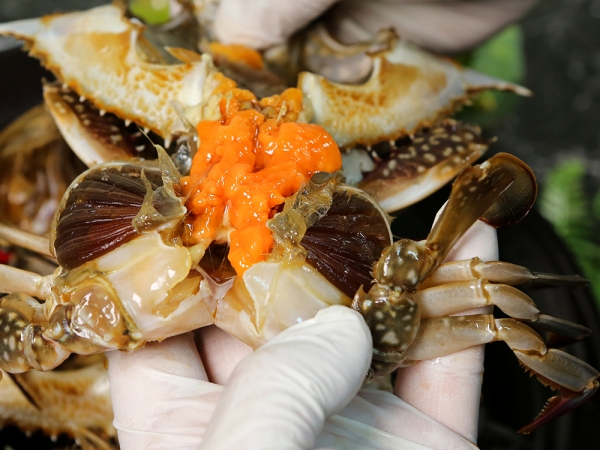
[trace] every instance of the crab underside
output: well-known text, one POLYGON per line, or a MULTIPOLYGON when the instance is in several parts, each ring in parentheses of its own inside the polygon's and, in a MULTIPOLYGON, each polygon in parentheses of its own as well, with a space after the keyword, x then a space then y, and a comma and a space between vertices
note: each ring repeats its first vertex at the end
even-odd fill
MULTIPOLYGON (((265 86, 287 88, 285 78, 229 59, 214 46, 200 56, 197 46, 167 50, 178 61, 168 65, 161 49, 153 49, 138 22, 129 20, 118 6, 111 5, 88 11, 0 25, 0 33, 24 40, 31 55, 40 58, 58 81, 44 83, 44 102, 57 127, 42 109, 33 110, 0 135, 0 157, 19 172, 2 176, 11 186, 0 191, 0 239, 37 253, 59 267, 50 276, 8 266, 0 267, 0 289, 8 294, 0 300, 0 368, 26 380, 30 370, 51 371, 72 353, 84 355, 119 349, 134 350, 146 343, 214 324, 253 347, 331 304, 342 304, 362 312, 375 340, 371 376, 383 376, 396 369, 472 346, 499 340, 506 342, 522 364, 537 375, 541 382, 561 391, 533 423, 520 431, 525 433, 577 406, 597 390, 599 374, 594 368, 545 342, 534 329, 560 334, 572 341, 587 337, 589 329, 541 313, 530 298, 512 286, 525 283, 584 284, 580 277, 538 274, 513 264, 474 260, 443 263, 450 249, 478 218, 497 228, 520 221, 532 206, 538 189, 532 171, 521 161, 504 153, 472 168, 490 144, 478 128, 447 117, 474 94, 489 87, 529 95, 526 89, 482 75, 424 52, 384 31, 358 50, 344 48, 342 58, 321 26, 308 29, 301 67, 323 67, 323 73, 301 72, 297 86, 271 96, 265 86), (290 125, 299 134, 313 132, 327 144, 302 152, 318 157, 340 146, 344 163, 342 176, 335 153, 330 171, 296 156, 283 162, 287 174, 274 187, 290 182, 292 172, 307 176, 293 189, 271 192, 264 222, 251 225, 267 235, 267 251, 247 266, 232 258, 238 226, 235 192, 222 207, 205 201, 202 189, 235 190, 239 179, 254 179, 247 192, 270 183, 279 172, 271 165, 276 158, 259 153, 290 125), (423 198, 456 177, 448 203, 424 243, 393 238, 389 226, 390 214, 423 198), (249 117, 249 142, 257 147, 243 176, 228 184, 226 176, 207 188, 213 169, 235 152, 223 151, 217 160, 206 148, 214 142, 218 152, 226 134, 213 136, 205 130, 220 130, 249 117), (484 305, 497 305, 509 318, 495 319, 492 315, 460 316, 461 311, 484 305), (77 161, 57 169, 56 161, 69 146, 90 169, 82 173, 77 161), (345 69, 358 62, 366 68, 360 81, 340 81, 345 69), (46 163, 33 175, 24 168, 25 149, 46 163), (215 228, 195 229, 198 216, 217 222, 215 228), (17 205, 11 198, 19 188, 25 193, 17 205)), ((266 61, 274 69, 287 72, 274 61, 266 61)), ((239 127, 232 136, 243 140, 239 127)))

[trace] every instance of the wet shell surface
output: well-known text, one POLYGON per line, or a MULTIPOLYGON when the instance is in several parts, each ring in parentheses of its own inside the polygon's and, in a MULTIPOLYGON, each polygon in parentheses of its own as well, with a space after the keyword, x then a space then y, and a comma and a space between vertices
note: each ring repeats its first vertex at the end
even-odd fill
POLYGON ((367 174, 359 184, 360 188, 374 196, 385 211, 397 211, 429 195, 456 176, 460 171, 474 163, 487 150, 489 141, 481 136, 481 131, 477 126, 461 123, 451 119, 446 119, 434 127, 425 129, 415 134, 413 138, 405 138, 399 141, 388 141, 372 147, 370 156, 375 160, 375 168, 367 174))
MULTIPOLYGON (((85 173, 72 186, 65 200, 56 221, 56 235, 54 243, 55 254, 60 265, 68 269, 72 269, 107 253, 113 249, 133 239, 138 233, 135 229, 132 222, 142 207, 147 190, 141 175, 142 168, 132 164, 111 164, 85 173)), ((144 174, 154 189, 162 185, 160 170, 144 169, 144 174)))
MULTIPOLYGON (((113 114, 100 111, 90 101, 80 97, 72 90, 57 83, 44 83, 44 96, 46 104, 63 136, 80 159, 89 167, 105 161, 123 160, 135 157, 156 158, 156 151, 150 139, 142 133, 136 124, 126 122, 113 114)), ((152 141, 162 144, 163 140, 154 135, 152 141)))
POLYGON ((306 261, 315 268, 335 286, 352 299, 362 284, 365 291, 369 290, 373 279, 371 271, 384 249, 391 244, 391 236, 385 213, 375 205, 372 199, 354 188, 344 186, 335 192, 331 206, 325 215, 307 230, 301 242, 302 247, 307 251, 306 261))

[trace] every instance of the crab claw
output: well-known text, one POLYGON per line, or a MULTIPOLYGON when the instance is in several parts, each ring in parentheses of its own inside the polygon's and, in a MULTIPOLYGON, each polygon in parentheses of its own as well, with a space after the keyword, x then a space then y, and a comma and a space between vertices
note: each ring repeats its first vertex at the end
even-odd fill
POLYGON ((591 366, 567 353, 556 349, 548 349, 546 354, 527 353, 515 350, 515 355, 525 367, 535 373, 537 378, 544 384, 559 390, 560 394, 549 399, 541 412, 532 423, 520 429, 518 433, 527 434, 540 426, 577 408, 594 394, 598 388, 600 373, 591 366))
POLYGON ((480 218, 490 225, 497 227, 518 222, 529 212, 535 200, 537 188, 531 169, 523 162, 510 154, 500 153, 479 165, 465 168, 454 182, 449 200, 442 213, 427 238, 427 245, 438 252, 439 261, 443 260, 450 250, 462 235, 480 218))
POLYGON ((549 399, 541 412, 533 422, 521 428, 518 433, 524 434, 528 434, 540 426, 550 421, 574 410, 587 400, 592 397, 598 388, 599 384, 597 380, 593 380, 588 387, 581 392, 577 392, 562 388, 559 395, 554 396, 549 399))

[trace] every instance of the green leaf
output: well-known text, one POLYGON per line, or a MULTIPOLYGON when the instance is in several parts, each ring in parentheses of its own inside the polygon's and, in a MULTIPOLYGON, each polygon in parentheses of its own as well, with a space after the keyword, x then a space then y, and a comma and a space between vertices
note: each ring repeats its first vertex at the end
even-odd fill
POLYGON ((150 25, 156 25, 167 22, 170 18, 170 0, 130 0, 129 5, 129 9, 133 15, 144 21, 146 23, 150 25))
POLYGON ((585 276, 590 280, 592 289, 600 307, 600 237, 595 231, 598 227, 598 221, 600 217, 600 192, 595 195, 592 209, 584 187, 584 179, 586 172, 586 167, 584 161, 579 159, 573 159, 564 162, 555 167, 548 175, 546 182, 541 191, 538 206, 542 215, 553 224, 557 232, 565 241, 573 253, 585 276))
POLYGON ((522 31, 519 25, 515 24, 508 27, 481 45, 472 52, 468 65, 473 69, 486 74, 511 82, 518 83, 523 80, 525 73, 525 57, 523 45, 523 38, 522 31))
POLYGON ((540 195, 538 206, 542 215, 548 219, 555 227, 558 233, 566 238, 575 238, 588 239, 593 238, 593 218, 589 215, 590 207, 589 202, 585 195, 583 182, 585 174, 585 165, 583 161, 578 159, 573 159, 564 162, 553 169, 548 175, 545 186, 540 195))
MULTIPOLYGON (((525 57, 522 32, 520 25, 516 24, 508 27, 471 52, 467 57, 463 56, 462 60, 468 67, 491 76, 519 84, 525 77, 525 57)), ((515 94, 502 92, 486 91, 474 98, 472 107, 465 109, 460 115, 460 119, 469 122, 474 122, 484 126, 493 125, 515 108, 519 100, 515 94)))

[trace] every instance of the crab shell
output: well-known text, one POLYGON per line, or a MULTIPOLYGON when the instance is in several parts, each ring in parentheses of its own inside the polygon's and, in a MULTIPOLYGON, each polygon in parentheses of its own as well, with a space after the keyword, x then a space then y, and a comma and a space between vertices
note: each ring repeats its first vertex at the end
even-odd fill
MULTIPOLYGON (((220 79, 209 55, 203 55, 199 62, 190 59, 182 64, 165 65, 146 62, 137 44, 142 26, 125 18, 121 9, 113 4, 83 12, 53 15, 38 19, 25 20, 0 25, 0 34, 13 36, 26 42, 32 56, 38 57, 62 82, 82 96, 89 99, 99 110, 111 112, 125 120, 134 122, 153 131, 168 140, 204 119, 217 119, 221 117, 217 105, 223 94, 213 94, 220 79)), ((389 48, 372 55, 372 73, 366 83, 357 85, 334 83, 319 75, 308 73, 301 74, 298 87, 303 92, 304 110, 299 120, 309 121, 322 125, 335 139, 340 146, 347 147, 357 143, 370 144, 412 133, 434 122, 468 100, 471 95, 485 89, 510 90, 527 96, 529 90, 460 67, 452 62, 435 57, 401 40, 391 38, 389 48)))
MULTIPOLYGON (((367 55, 371 58, 371 73, 363 84, 347 84, 330 81, 324 76, 308 72, 301 73, 298 84, 304 95, 306 107, 313 112, 313 121, 323 126, 334 138, 340 147, 348 147, 357 144, 370 145, 387 140, 395 140, 403 136, 410 135, 423 128, 431 126, 463 105, 475 94, 488 89, 508 91, 527 96, 532 95, 528 89, 467 69, 448 59, 437 57, 398 37, 390 30, 383 30, 374 40, 383 41, 385 47, 367 55)), ((351 54, 351 48, 332 41, 323 27, 318 27, 309 37, 334 55, 351 54)))
POLYGON ((61 81, 82 96, 90 99, 100 110, 111 112, 165 137, 185 132, 189 126, 172 105, 178 105, 194 123, 206 118, 215 118, 211 111, 219 111, 214 106, 203 109, 208 101, 208 96, 219 83, 213 77, 217 72, 209 57, 199 62, 173 65, 161 65, 148 63, 141 58, 136 46, 142 27, 124 17, 121 9, 113 4, 83 12, 51 15, 41 19, 24 20, 2 26, 0 32, 25 40, 32 56, 38 57, 61 81))
POLYGON ((266 261, 255 264, 239 276, 220 281, 203 262, 212 255, 207 242, 186 248, 178 236, 187 213, 182 200, 170 186, 172 169, 169 158, 164 153, 158 162, 135 161, 103 163, 83 173, 73 182, 56 214, 51 245, 61 267, 54 278, 51 298, 47 301, 49 318, 61 305, 74 304, 77 310, 90 308, 90 314, 98 314, 98 305, 86 305, 86 298, 108 299, 112 313, 105 315, 89 330, 82 323, 77 353, 88 354, 99 346, 106 349, 136 348, 148 341, 157 340, 214 324, 251 346, 258 347, 285 329, 300 321, 314 317, 318 311, 332 304, 351 305, 351 298, 359 287, 370 283, 372 266, 392 240, 387 216, 371 198, 358 189, 338 184, 337 177, 327 178, 323 185, 313 183, 288 201, 286 209, 273 219, 271 227, 280 242, 266 261), (368 231, 358 233, 350 227, 338 229, 341 221, 363 224, 368 231), (335 262, 352 256, 356 269, 336 266, 335 262), (340 248, 337 239, 344 239, 347 248, 340 248))
POLYGON ((112 424, 112 407, 107 373, 102 361, 103 356, 85 357, 77 356, 78 360, 84 363, 82 366, 49 372, 32 371, 11 377, 4 373, 0 382, 0 423, 15 425, 26 431, 42 429, 45 433, 54 437, 64 433, 77 439, 84 448, 113 448, 105 440, 116 437, 116 431, 112 424), (95 444, 87 447, 86 443, 95 444))

